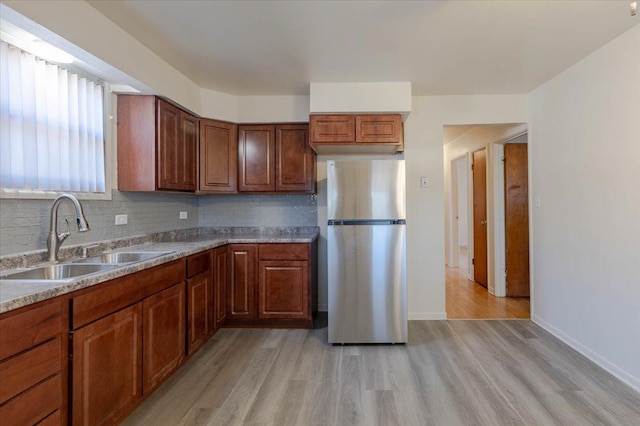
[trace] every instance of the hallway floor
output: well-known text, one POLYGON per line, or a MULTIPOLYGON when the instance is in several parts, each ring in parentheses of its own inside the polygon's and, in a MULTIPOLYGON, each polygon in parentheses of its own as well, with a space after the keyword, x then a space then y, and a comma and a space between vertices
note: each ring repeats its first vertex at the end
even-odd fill
POLYGON ((445 279, 446 283, 446 310, 448 319, 530 319, 530 298, 518 298, 496 297, 490 294, 485 288, 470 280, 457 268, 446 267, 445 279))

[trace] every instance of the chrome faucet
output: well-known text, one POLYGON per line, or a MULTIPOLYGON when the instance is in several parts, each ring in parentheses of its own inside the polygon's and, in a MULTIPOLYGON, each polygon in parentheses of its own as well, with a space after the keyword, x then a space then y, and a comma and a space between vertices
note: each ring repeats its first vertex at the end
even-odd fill
POLYGON ((64 199, 68 199, 74 205, 77 217, 76 220, 79 232, 85 232, 91 229, 84 215, 82 206, 76 197, 70 194, 65 193, 57 197, 54 201, 51 209, 50 218, 50 228, 47 241, 48 257, 48 261, 54 263, 58 262, 58 252, 62 244, 70 234, 69 229, 69 223, 67 219, 65 219, 67 226, 67 231, 63 233, 58 234, 57 228, 58 210, 59 205, 64 199))

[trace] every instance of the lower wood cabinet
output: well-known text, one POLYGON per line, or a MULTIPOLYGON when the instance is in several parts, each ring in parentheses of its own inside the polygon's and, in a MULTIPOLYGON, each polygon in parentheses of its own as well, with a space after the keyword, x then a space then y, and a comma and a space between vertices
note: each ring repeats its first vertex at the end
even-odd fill
POLYGON ((186 338, 186 261, 181 259, 104 283, 96 287, 82 290, 70 297, 72 330, 70 334, 71 346, 71 422, 75 425, 116 424, 132 411, 138 404, 165 380, 184 362, 186 338))
POLYGON ((315 298, 316 242, 303 244, 232 244, 205 251, 8 313, 0 315, 0 423, 10 418, 10 424, 73 425, 116 425, 147 397, 208 340, 221 326, 294 327, 312 327, 315 298))
POLYGON ((255 278, 255 271, 257 247, 255 244, 233 244, 229 246, 229 273, 227 291, 227 321, 232 320, 253 320, 257 317, 257 313, 255 301, 255 291, 256 287, 255 278))
POLYGON ((185 286, 183 282, 144 299, 143 304, 143 351, 144 355, 143 366, 143 391, 145 395, 150 393, 161 383, 177 368, 182 364, 185 354, 184 350, 186 329, 185 318, 185 286))
POLYGON ((230 266, 229 272, 226 326, 311 327, 313 322, 313 308, 315 301, 315 277, 312 272, 314 263, 312 255, 312 244, 303 244, 288 243, 284 244, 234 244, 229 246, 230 266))
POLYGON ((213 313, 213 331, 217 330, 223 325, 227 318, 227 292, 229 251, 227 246, 215 248, 213 255, 213 302, 214 306, 213 313))
POLYGON ((278 318, 283 319, 305 319, 310 317, 309 278, 308 261, 260 260, 258 264, 258 288, 259 300, 258 317, 262 319, 278 318))
POLYGON ((66 342, 62 337, 65 328, 66 312, 61 299, 57 298, 0 315, 0 424, 30 425, 46 423, 61 425, 62 413, 66 413, 67 372, 65 359, 67 351, 66 342))
POLYGON ((191 355, 205 343, 213 333, 213 314, 214 306, 213 277, 211 269, 211 263, 212 251, 205 252, 191 256, 187 259, 187 271, 188 276, 187 285, 187 355, 191 355))
POLYGON ((142 399, 143 323, 143 303, 137 303, 72 332, 72 421, 74 425, 114 424, 132 410, 142 399))

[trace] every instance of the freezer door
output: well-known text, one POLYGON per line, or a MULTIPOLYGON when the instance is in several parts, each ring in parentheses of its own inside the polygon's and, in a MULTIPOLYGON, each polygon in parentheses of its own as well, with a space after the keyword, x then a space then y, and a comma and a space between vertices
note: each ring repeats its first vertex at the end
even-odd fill
POLYGON ((407 341, 407 305, 406 296, 405 225, 340 225, 328 227, 328 298, 329 320, 328 335, 330 343, 403 343, 407 341))
POLYGON ((404 160, 336 160, 327 162, 327 219, 406 219, 405 202, 405 167, 404 160))

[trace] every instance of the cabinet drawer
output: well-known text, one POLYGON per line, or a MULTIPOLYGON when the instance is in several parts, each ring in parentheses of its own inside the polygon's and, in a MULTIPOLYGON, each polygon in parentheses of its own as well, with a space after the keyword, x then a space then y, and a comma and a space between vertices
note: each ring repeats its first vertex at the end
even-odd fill
POLYGON ((33 349, 12 358, 6 360, 0 363, 0 399, 0 403, 3 403, 45 379, 61 371, 61 341, 59 335, 56 338, 33 349))
POLYGON ((12 424, 21 425, 32 425, 40 421, 60 408, 62 391, 60 374, 57 374, 39 385, 28 390, 0 407, 0 419, 10 419, 12 424))
POLYGON ((62 322, 62 301, 55 301, 40 306, 36 308, 30 309, 19 314, 10 316, 0 320, 0 360, 9 357, 54 337, 61 332, 62 322))
POLYGON ((187 260, 187 276, 190 278, 198 274, 206 271, 210 269, 210 251, 205 251, 207 252, 200 253, 190 256, 187 260))
POLYGON ((303 243, 286 243, 284 244, 259 244, 259 260, 309 260, 309 244, 303 243))
POLYGON ((72 299, 72 328, 76 329, 129 305, 136 303, 149 296, 184 280, 186 273, 185 261, 181 259, 148 270, 144 270, 100 285, 97 289, 90 291, 72 299))

